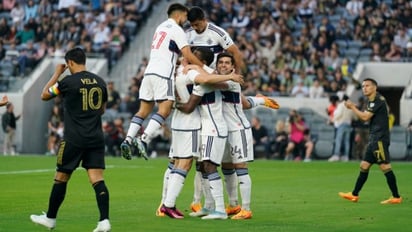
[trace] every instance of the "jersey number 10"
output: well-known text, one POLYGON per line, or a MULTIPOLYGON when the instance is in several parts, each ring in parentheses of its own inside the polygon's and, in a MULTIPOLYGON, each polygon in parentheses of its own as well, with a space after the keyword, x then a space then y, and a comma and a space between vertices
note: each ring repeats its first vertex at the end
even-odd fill
POLYGON ((93 110, 97 110, 101 108, 102 106, 102 89, 100 88, 94 87, 89 90, 86 88, 80 88, 80 92, 82 95, 82 110, 85 111, 89 110, 89 109, 93 110), (94 100, 96 94, 97 96, 97 101, 95 104, 94 100))

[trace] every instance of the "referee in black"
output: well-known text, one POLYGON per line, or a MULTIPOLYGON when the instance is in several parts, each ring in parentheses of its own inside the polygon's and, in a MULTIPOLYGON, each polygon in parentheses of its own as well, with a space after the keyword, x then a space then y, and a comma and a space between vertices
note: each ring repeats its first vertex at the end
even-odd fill
POLYGON ((44 87, 40 98, 45 101, 52 99, 60 94, 63 98, 64 110, 64 137, 59 146, 57 157, 57 170, 54 178, 54 182, 49 199, 49 204, 47 213, 40 215, 31 215, 30 217, 33 222, 44 226, 52 230, 56 225, 56 219, 58 211, 65 197, 67 185, 72 173, 81 164, 87 171, 90 182, 95 190, 97 203, 100 214, 100 219, 94 232, 110 231, 111 227, 109 220, 109 193, 103 178, 103 172, 105 168, 104 150, 105 148, 102 127, 101 116, 104 112, 107 100, 107 90, 105 81, 100 77, 86 70, 86 56, 83 50, 78 47, 68 51, 65 55, 66 64, 58 64, 52 77, 44 87), (59 78, 67 68, 72 73, 59 81, 59 78))
POLYGON ((402 202, 402 198, 399 194, 395 176, 390 163, 390 158, 388 149, 390 142, 390 135, 388 117, 388 107, 385 99, 377 90, 377 82, 371 78, 363 79, 362 88, 363 93, 368 99, 366 110, 363 112, 358 109, 354 103, 349 100, 345 101, 345 106, 350 109, 363 121, 370 121, 369 131, 370 133, 366 153, 360 164, 360 172, 353 191, 346 193, 340 192, 339 195, 343 198, 356 203, 359 199, 359 193, 367 180, 370 168, 374 163, 378 164, 385 176, 390 190, 392 193, 392 197, 381 202, 381 204, 398 204, 402 202))

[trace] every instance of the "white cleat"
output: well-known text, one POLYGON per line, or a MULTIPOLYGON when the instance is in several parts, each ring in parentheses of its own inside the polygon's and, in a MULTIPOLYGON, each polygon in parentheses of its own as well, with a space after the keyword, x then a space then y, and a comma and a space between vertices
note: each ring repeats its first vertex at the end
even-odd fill
POLYGON ((205 208, 201 208, 199 211, 195 212, 192 212, 188 214, 192 217, 202 217, 207 215, 212 212, 211 211, 211 210, 205 208))
POLYGON ((111 226, 109 221, 108 219, 104 219, 104 220, 98 222, 97 227, 92 231, 95 232, 109 232, 111 230, 111 226))
POLYGON ((212 220, 219 219, 224 220, 228 218, 227 214, 223 212, 214 211, 212 212, 207 215, 202 217, 202 219, 207 220, 212 220))
POLYGON ((49 229, 50 230, 54 229, 56 225, 56 219, 48 218, 45 212, 44 211, 42 215, 31 215, 30 218, 33 223, 41 225, 49 229))

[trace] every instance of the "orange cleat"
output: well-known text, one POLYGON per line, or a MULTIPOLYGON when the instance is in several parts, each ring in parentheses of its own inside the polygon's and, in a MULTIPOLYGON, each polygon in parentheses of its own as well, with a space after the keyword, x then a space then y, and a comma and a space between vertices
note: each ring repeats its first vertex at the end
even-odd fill
POLYGON ((202 205, 199 201, 199 203, 193 203, 195 202, 191 203, 190 208, 192 211, 193 212, 197 212, 202 209, 202 205))
POLYGON ((390 197, 389 199, 379 202, 382 204, 400 204, 402 202, 402 198, 401 197, 397 198, 393 197, 390 197))
POLYGON ((241 210, 241 209, 240 205, 232 206, 228 205, 230 206, 227 206, 225 210, 228 215, 234 215, 240 212, 241 210))
POLYGON ((342 192, 339 192, 339 196, 343 198, 353 202, 357 202, 359 200, 359 196, 355 196, 350 192, 346 193, 342 192))
POLYGON ((264 106, 272 109, 279 109, 280 107, 278 103, 272 98, 270 98, 261 94, 257 94, 256 97, 263 98, 264 100, 264 106))
POLYGON ((234 220, 238 220, 251 219, 252 217, 252 211, 243 209, 241 211, 232 217, 230 218, 234 220))

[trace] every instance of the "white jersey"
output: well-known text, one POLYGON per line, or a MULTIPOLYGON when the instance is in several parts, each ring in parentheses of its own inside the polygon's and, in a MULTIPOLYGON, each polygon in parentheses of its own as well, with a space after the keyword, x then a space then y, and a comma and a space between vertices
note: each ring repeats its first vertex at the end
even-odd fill
POLYGON ((184 31, 176 22, 175 20, 169 18, 158 26, 154 34, 152 43, 151 47, 150 58, 147 66, 145 70, 145 75, 150 74, 158 76, 162 78, 169 79, 173 77, 175 72, 176 62, 182 48, 189 45, 184 31))
MULTIPOLYGON (((199 34, 194 30, 192 28, 188 29, 186 33, 188 42, 191 46, 204 47, 209 49, 214 52, 215 56, 215 60, 216 60, 217 55, 227 49, 234 44, 233 40, 227 32, 223 29, 209 22, 205 30, 205 31, 199 34)), ((215 68, 215 61, 210 66, 215 68)))
POLYGON ((243 111, 241 97, 241 85, 232 81, 228 81, 229 87, 227 90, 222 90, 223 112, 224 118, 226 122, 229 131, 236 131, 244 129, 247 129, 251 127, 250 123, 247 118, 243 111))
POLYGON ((222 96, 220 91, 217 91, 213 88, 209 86, 205 85, 195 85, 193 90, 193 94, 197 95, 202 97, 200 104, 200 111, 202 128, 201 133, 203 135, 210 136, 227 137, 228 133, 227 126, 225 120, 223 116, 222 107, 222 96))
MULTIPOLYGON (((174 110, 172 118, 171 125, 172 130, 188 131, 189 130, 199 130, 201 127, 200 116, 199 109, 196 107, 194 111, 188 114, 184 113, 179 110, 174 110)), ((199 74, 196 70, 191 70, 186 74, 182 73, 184 67, 180 66, 177 71, 175 82, 175 87, 180 99, 178 102, 181 103, 188 103, 194 84, 193 80, 199 74)))

